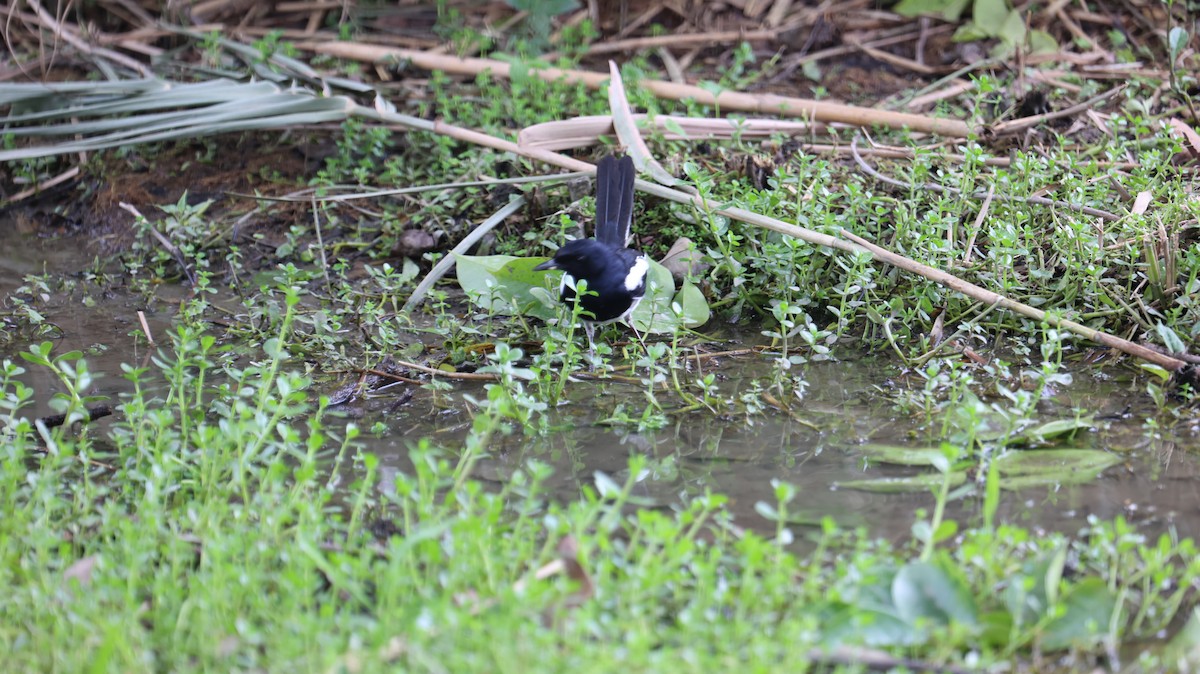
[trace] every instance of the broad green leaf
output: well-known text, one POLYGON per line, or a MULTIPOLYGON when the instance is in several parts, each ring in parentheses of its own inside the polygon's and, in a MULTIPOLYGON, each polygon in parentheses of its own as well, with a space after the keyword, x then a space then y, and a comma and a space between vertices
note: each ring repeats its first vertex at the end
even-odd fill
POLYGON ((1070 473, 1088 471, 1095 472, 1116 464, 1122 461, 1120 456, 1102 450, 1080 449, 1047 449, 1043 450, 1012 450, 993 460, 1003 477, 1036 475, 1037 476, 1057 476, 1061 478, 1068 477, 1070 473))
POLYGON ((552 318, 557 315, 557 309, 551 304, 545 304, 546 294, 534 294, 535 289, 544 289, 550 284, 557 286, 558 280, 549 281, 544 272, 534 271, 533 267, 544 262, 547 258, 522 258, 506 255, 478 256, 455 255, 458 283, 471 297, 473 302, 483 310, 512 315, 530 315, 545 319, 552 318))
POLYGON ((1179 26, 1175 26, 1168 32, 1168 45, 1170 54, 1173 62, 1175 58, 1189 42, 1189 35, 1186 29, 1179 26))
POLYGON ((961 24, 952 36, 952 41, 957 42, 969 42, 983 40, 994 36, 991 32, 984 29, 974 22, 961 24))
POLYGON ((941 449, 934 447, 912 447, 872 443, 860 447, 861 451, 873 461, 890 464, 916 466, 933 466, 936 461, 943 457, 941 449))
POLYGON ((1065 649, 1076 645, 1085 646, 1095 644, 1108 633, 1111 617, 1116 605, 1116 598, 1107 586, 1104 580, 1098 577, 1087 577, 1076 584, 1063 596, 1064 613, 1050 621, 1042 633, 1040 643, 1043 649, 1049 651, 1065 649))
POLYGON ((859 644, 872 647, 880 647, 910 645, 920 643, 924 637, 922 633, 893 613, 891 607, 877 609, 860 605, 842 605, 831 615, 823 616, 821 622, 826 647, 835 647, 846 643, 859 644))
POLYGON ((576 0, 506 0, 507 4, 514 9, 553 17, 574 10, 578 6, 576 0))
POLYGON ((1162 661, 1169 667, 1174 667, 1174 671, 1183 672, 1189 672, 1200 671, 1200 607, 1194 607, 1182 629, 1173 637, 1163 650, 1162 655, 1162 661))
POLYGON ((1020 626, 1034 624, 1043 618, 1056 597, 1066 559, 1067 547, 1061 545, 1021 564, 1020 571, 1011 575, 1001 597, 1012 618, 1020 626))
POLYGON ((1000 487, 1007 491, 1019 491, 1038 488, 1051 488, 1063 486, 1083 484, 1090 482, 1099 477, 1100 471, 1072 472, 1065 471, 1049 475, 1026 475, 1000 478, 1000 487))
POLYGON ((997 33, 997 36, 1008 45, 1020 46, 1025 44, 1026 31, 1026 27, 1023 19, 1018 11, 1014 9, 1008 12, 997 33))
POLYGON ((951 23, 957 22, 968 3, 968 0, 902 0, 892 9, 896 13, 909 18, 923 15, 939 17, 951 23))
POLYGON ((703 294, 697 286, 688 281, 684 281, 679 291, 675 296, 674 302, 679 305, 681 312, 679 318, 683 327, 692 328, 701 326, 708 322, 711 316, 711 310, 703 294))
POLYGON ((675 293, 674 281, 669 271, 659 263, 651 260, 647 278, 645 295, 632 314, 631 321, 636 329, 643 333, 657 334, 674 332, 678 324, 671 306, 675 293))
POLYGON ((1161 366, 1149 363, 1143 363, 1138 366, 1144 370, 1153 374, 1158 377, 1160 381, 1165 382, 1170 380, 1172 373, 1161 366))
MULTIPOLYGON (((927 492, 933 488, 940 488, 943 480, 943 475, 939 473, 928 473, 922 475, 846 481, 836 482, 835 487, 852 489, 877 493, 906 493, 927 492)), ((950 474, 950 486, 955 487, 964 484, 967 476, 965 472, 955 472, 950 474)))
POLYGON ((1029 51, 1032 54, 1050 54, 1057 53, 1060 49, 1059 45, 1054 37, 1045 31, 1036 29, 1029 31, 1027 36, 1029 51))
POLYGON ((905 621, 915 624, 921 618, 943 625, 953 622, 965 625, 975 625, 977 621, 977 608, 969 589, 963 581, 945 568, 932 563, 917 561, 905 565, 894 577, 892 587, 892 597, 898 613, 905 621))
POLYGON ((972 24, 992 38, 1002 36, 1002 30, 1009 18, 1011 11, 1007 0, 974 0, 972 15, 972 24))
POLYGON ((1000 488, 1011 491, 1041 487, 1052 487, 1062 485, 1082 484, 1096 479, 1103 469, 1121 462, 1121 456, 1099 450, 1079 449, 1050 449, 1046 450, 1014 450, 996 459, 994 464, 1001 475, 1000 488))
POLYGON ((1072 434, 1079 430, 1089 429, 1096 425, 1093 415, 1077 419, 1065 419, 1048 422, 1025 430, 1013 436, 1011 441, 1018 444, 1023 443, 1038 444, 1062 436, 1072 434))
POLYGON ((1177 334, 1168 326, 1160 322, 1154 327, 1165 348, 1171 353, 1186 353, 1187 347, 1177 334))

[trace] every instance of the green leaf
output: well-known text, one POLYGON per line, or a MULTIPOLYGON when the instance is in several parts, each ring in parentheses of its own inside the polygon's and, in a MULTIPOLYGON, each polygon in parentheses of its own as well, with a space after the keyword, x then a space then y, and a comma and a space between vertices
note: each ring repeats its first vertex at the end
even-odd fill
POLYGON ((692 328, 701 326, 708 322, 711 316, 711 310, 701 290, 694 284, 689 281, 684 281, 680 290, 675 296, 674 301, 680 308, 679 319, 683 327, 692 328))
POLYGON ((1066 559, 1067 549, 1065 545, 1060 545, 1035 558, 1024 562, 1021 567, 1020 571, 1011 575, 1001 597, 1012 618, 1020 626, 1035 624, 1047 615, 1057 596, 1058 589, 1066 559))
POLYGON ((931 563, 918 561, 905 565, 893 579, 892 592, 893 601, 900 616, 907 622, 914 625, 921 619, 930 620, 943 626, 952 622, 967 625, 975 625, 977 621, 977 608, 968 587, 960 578, 945 568, 931 563))
POLYGON ((1171 372, 1162 367, 1161 366, 1149 363, 1143 363, 1138 366, 1148 372, 1155 375, 1163 382, 1168 381, 1172 376, 1171 372))
POLYGON ((952 36, 952 42, 968 42, 977 41, 993 37, 991 32, 979 27, 975 22, 961 24, 952 36))
POLYGON ((574 10, 578 6, 576 0, 506 0, 507 4, 514 9, 553 17, 574 10))
POLYGON ((1065 593, 1062 604, 1066 611, 1048 623, 1041 635, 1041 648, 1049 651, 1065 649, 1076 645, 1085 646, 1097 643, 1107 634, 1112 615, 1116 605, 1116 599, 1102 578, 1089 577, 1082 580, 1065 593))
POLYGON ((957 22, 967 5, 968 0, 902 0, 892 9, 896 13, 909 18, 923 15, 939 17, 949 22, 957 22))
POLYGON ((1182 629, 1168 643, 1162 653, 1162 661, 1180 672, 1195 671, 1200 671, 1200 607, 1194 607, 1182 629))
POLYGON ((971 24, 991 37, 998 37, 1002 35, 1002 28, 1008 20, 1011 12, 1007 0, 974 0, 971 24))
POLYGON ((558 313, 548 292, 534 293, 535 289, 545 291, 549 283, 557 287, 557 280, 550 281, 545 272, 535 271, 534 267, 544 262, 547 258, 521 258, 507 255, 471 256, 455 254, 458 283, 469 295, 476 306, 484 310, 511 315, 528 315, 546 319, 554 318, 558 313))
POLYGON ((652 260, 647 278, 645 295, 632 314, 631 321, 636 329, 642 333, 657 334, 674 332, 679 324, 671 307, 675 292, 674 281, 670 272, 660 264, 652 260))
POLYGON ((1018 11, 1014 9, 1007 13, 997 32, 997 36, 1008 45, 1014 45, 1018 46, 1025 44, 1026 31, 1026 27, 1023 19, 1018 11))
POLYGON ((995 459, 995 464, 1003 477, 1029 475, 1065 477, 1073 472, 1089 471, 1094 473, 1121 462, 1121 456, 1106 451, 1086 449, 1047 449, 1043 450, 1012 450, 995 459))
POLYGON ((890 607, 880 609, 868 607, 861 605, 841 605, 834 614, 823 616, 821 621, 823 636, 828 647, 834 647, 846 642, 872 647, 900 646, 916 644, 922 641, 921 633, 890 611, 890 607))
MULTIPOLYGON (((878 493, 906 493, 927 492, 931 489, 941 487, 943 480, 943 475, 927 473, 921 475, 902 477, 894 477, 847 481, 836 482, 835 486, 839 488, 845 488, 878 493)), ((966 473, 960 471, 949 474, 950 487, 960 486, 966 482, 966 473)))
POLYGON ((1185 29, 1179 26, 1175 26, 1169 31, 1168 38, 1168 45, 1172 62, 1183 49, 1189 41, 1189 34, 1185 29))
POLYGON ((1025 430, 1011 438, 1011 442, 1018 444, 1043 444, 1052 439, 1062 436, 1073 435, 1077 430, 1089 429, 1096 425, 1093 415, 1077 419, 1065 419, 1048 422, 1025 430))
POLYGON ((1181 338, 1168 326, 1160 322, 1156 324, 1155 329, 1165 348, 1171 353, 1179 354, 1186 352, 1187 348, 1181 338))
POLYGON ((1057 53, 1060 49, 1059 45, 1053 36, 1043 30, 1033 29, 1028 32, 1027 41, 1029 53, 1034 54, 1050 54, 1057 53))
POLYGON ((890 464, 916 466, 932 466, 943 457, 941 449, 933 447, 912 447, 873 443, 864 445, 859 449, 873 461, 890 464))

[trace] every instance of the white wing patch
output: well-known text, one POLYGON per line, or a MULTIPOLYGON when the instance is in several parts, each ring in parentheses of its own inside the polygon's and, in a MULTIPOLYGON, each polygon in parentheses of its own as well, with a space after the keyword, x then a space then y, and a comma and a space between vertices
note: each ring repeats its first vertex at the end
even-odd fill
POLYGON ((624 286, 626 290, 631 292, 643 285, 649 268, 647 259, 643 256, 638 256, 624 280, 624 286))

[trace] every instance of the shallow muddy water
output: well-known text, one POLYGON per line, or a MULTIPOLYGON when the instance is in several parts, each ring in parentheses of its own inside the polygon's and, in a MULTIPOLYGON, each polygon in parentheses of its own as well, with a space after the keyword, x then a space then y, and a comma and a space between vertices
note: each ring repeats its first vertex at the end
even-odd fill
MULTIPOLYGON (((864 443, 936 445, 925 418, 907 415, 895 403, 899 391, 919 380, 904 380, 893 355, 842 355, 839 360, 803 366, 809 389, 793 418, 772 408, 751 417, 719 418, 704 410, 669 416, 664 428, 647 431, 603 424, 621 404, 631 416, 639 416, 647 400, 640 384, 582 381, 568 384, 569 403, 553 411, 554 433, 496 435, 475 475, 499 484, 532 458, 551 464, 556 469, 550 485, 560 498, 572 498, 601 471, 621 483, 631 454, 650 457, 649 469, 633 494, 644 507, 673 507, 708 490, 726 494, 738 525, 768 531, 775 527, 755 510, 757 501, 774 502, 772 480, 789 481, 799 492, 790 509, 803 522, 829 515, 844 525, 864 525, 873 533, 899 539, 907 537, 916 509, 933 507, 930 493, 880 494, 835 487, 844 480, 915 474, 920 469, 872 464, 860 449, 864 443)), ((1142 378, 1128 367, 1067 365, 1075 380, 1039 406, 1045 421, 1074 418, 1078 408, 1103 418, 1093 430, 1080 433, 1071 445, 1117 452, 1123 460, 1086 484, 1004 492, 1000 516, 1021 525, 1074 532, 1092 515, 1107 519, 1122 514, 1152 534, 1174 527, 1181 535, 1200 538, 1200 445, 1194 423, 1175 423, 1166 430, 1150 430, 1146 421, 1157 417, 1142 378)), ((361 436, 365 449, 379 456, 384 474, 408 469, 408 450, 423 436, 444 447, 459 447, 471 420, 462 396, 485 397, 479 384, 456 384, 451 392, 416 390, 410 401, 400 404, 403 388, 398 386, 339 411, 365 431, 381 421, 387 431, 361 436)), ((125 388, 120 363, 142 364, 147 355, 137 322, 138 299, 121 294, 85 297, 78 291, 67 297, 53 297, 37 306, 55 327, 56 354, 77 348, 86 352, 91 371, 103 374, 91 393, 117 399, 125 388)), ((92 262, 84 247, 71 240, 42 239, 4 229, 0 239, 0 292, 7 302, 28 274, 72 274, 92 262)), ((724 396, 746 390, 754 378, 767 376, 772 365, 763 356, 746 356, 715 362, 724 396)), ((35 389, 39 403, 28 415, 51 414, 45 402, 58 386, 48 374, 34 369, 23 377, 35 389)), ((164 301, 146 315, 154 333, 164 335, 171 325, 172 305, 164 301)), ((978 517, 978 502, 970 498, 952 503, 948 516, 966 523, 978 517)), ((732 342, 758 343, 756 330, 729 333, 732 342)), ((317 383, 317 392, 330 393, 342 382, 332 378, 317 383)), ((11 358, 27 344, 19 342, 4 347, 3 357, 11 358)), ((164 295, 185 296, 177 287, 164 295)))

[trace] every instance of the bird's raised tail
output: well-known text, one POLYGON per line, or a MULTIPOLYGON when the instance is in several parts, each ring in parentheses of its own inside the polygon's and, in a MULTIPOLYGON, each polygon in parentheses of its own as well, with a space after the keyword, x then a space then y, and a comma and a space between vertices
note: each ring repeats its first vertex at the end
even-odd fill
POLYGON ((598 162, 596 178, 596 199, 595 238, 601 242, 621 248, 628 247, 631 235, 631 227, 634 197, 634 182, 636 173, 632 159, 628 156, 606 156, 598 162))

